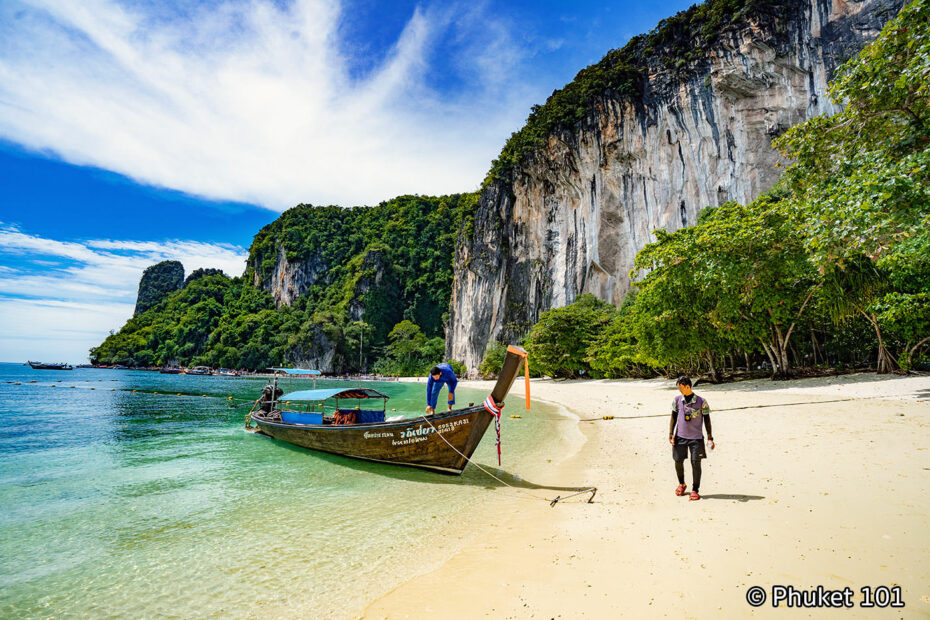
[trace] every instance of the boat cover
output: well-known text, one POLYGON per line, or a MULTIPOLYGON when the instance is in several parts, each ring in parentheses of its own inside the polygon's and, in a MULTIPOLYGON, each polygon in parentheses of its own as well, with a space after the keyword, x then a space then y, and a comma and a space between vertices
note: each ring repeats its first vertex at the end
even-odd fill
POLYGON ((375 423, 380 423, 385 421, 385 411, 367 410, 357 410, 354 412, 356 415, 356 423, 360 424, 375 423))
POLYGON ((313 425, 323 425, 323 414, 311 412, 307 413, 303 412, 299 412, 281 411, 282 421, 286 423, 313 425))
POLYGON ((279 397, 277 401, 322 401, 330 398, 357 399, 380 398, 390 398, 386 395, 371 388, 338 388, 336 389, 321 389, 297 391, 285 394, 279 397))

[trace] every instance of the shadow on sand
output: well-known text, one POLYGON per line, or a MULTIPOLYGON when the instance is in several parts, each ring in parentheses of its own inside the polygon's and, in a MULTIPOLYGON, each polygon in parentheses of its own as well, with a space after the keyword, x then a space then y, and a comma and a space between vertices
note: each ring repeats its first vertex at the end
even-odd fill
POLYGON ((764 496, 736 494, 712 494, 708 495, 701 495, 701 499, 712 499, 733 500, 741 502, 747 502, 753 500, 761 500, 766 498, 764 496))

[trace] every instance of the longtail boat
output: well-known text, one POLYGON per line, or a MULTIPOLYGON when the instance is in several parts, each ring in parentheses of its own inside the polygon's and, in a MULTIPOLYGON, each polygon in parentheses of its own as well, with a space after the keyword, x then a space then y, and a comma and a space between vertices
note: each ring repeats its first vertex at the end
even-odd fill
MULTIPOLYGON (((387 395, 373 389, 359 387, 335 389, 306 390, 283 394, 276 384, 265 386, 263 393, 246 418, 247 429, 302 447, 364 460, 409 466, 452 474, 461 474, 491 423, 499 424, 504 401, 522 366, 526 369, 526 353, 521 347, 509 346, 497 383, 482 405, 410 418, 385 419, 387 395), (326 411, 326 403, 334 403, 330 412, 326 411)), ((527 408, 529 404, 528 371, 527 382, 527 408)))
POLYGON ((73 370, 73 368, 70 364, 66 363, 45 363, 32 361, 28 361, 29 366, 34 369, 57 370, 73 370))

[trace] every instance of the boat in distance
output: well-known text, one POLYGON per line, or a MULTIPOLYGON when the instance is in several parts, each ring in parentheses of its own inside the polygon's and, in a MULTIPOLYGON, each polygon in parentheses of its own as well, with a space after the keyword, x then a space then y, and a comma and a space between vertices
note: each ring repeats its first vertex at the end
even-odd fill
POLYGON ((34 369, 57 370, 73 370, 73 368, 70 364, 66 363, 45 363, 32 361, 28 361, 29 366, 34 369))
POLYGON ((247 429, 302 447, 364 460, 409 466, 452 474, 461 474, 491 423, 499 420, 504 401, 522 365, 526 364, 526 353, 521 347, 509 346, 500 375, 494 388, 482 405, 410 418, 385 419, 387 395, 373 389, 360 387, 335 389, 307 390, 284 394, 276 384, 265 386, 263 393, 246 418, 247 429), (355 401, 355 407, 345 405, 345 401, 355 401))

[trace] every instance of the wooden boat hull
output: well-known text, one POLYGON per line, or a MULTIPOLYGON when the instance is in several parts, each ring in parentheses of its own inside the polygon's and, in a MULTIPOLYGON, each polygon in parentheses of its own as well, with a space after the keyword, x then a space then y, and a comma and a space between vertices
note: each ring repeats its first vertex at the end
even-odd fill
POLYGON ((262 434, 302 447, 365 460, 417 467, 452 474, 461 474, 494 417, 484 407, 479 406, 445 413, 384 423, 341 425, 302 425, 272 421, 254 413, 250 416, 262 434))
POLYGON ((68 364, 48 364, 37 362, 28 361, 29 366, 34 369, 57 370, 73 370, 72 366, 68 364))

